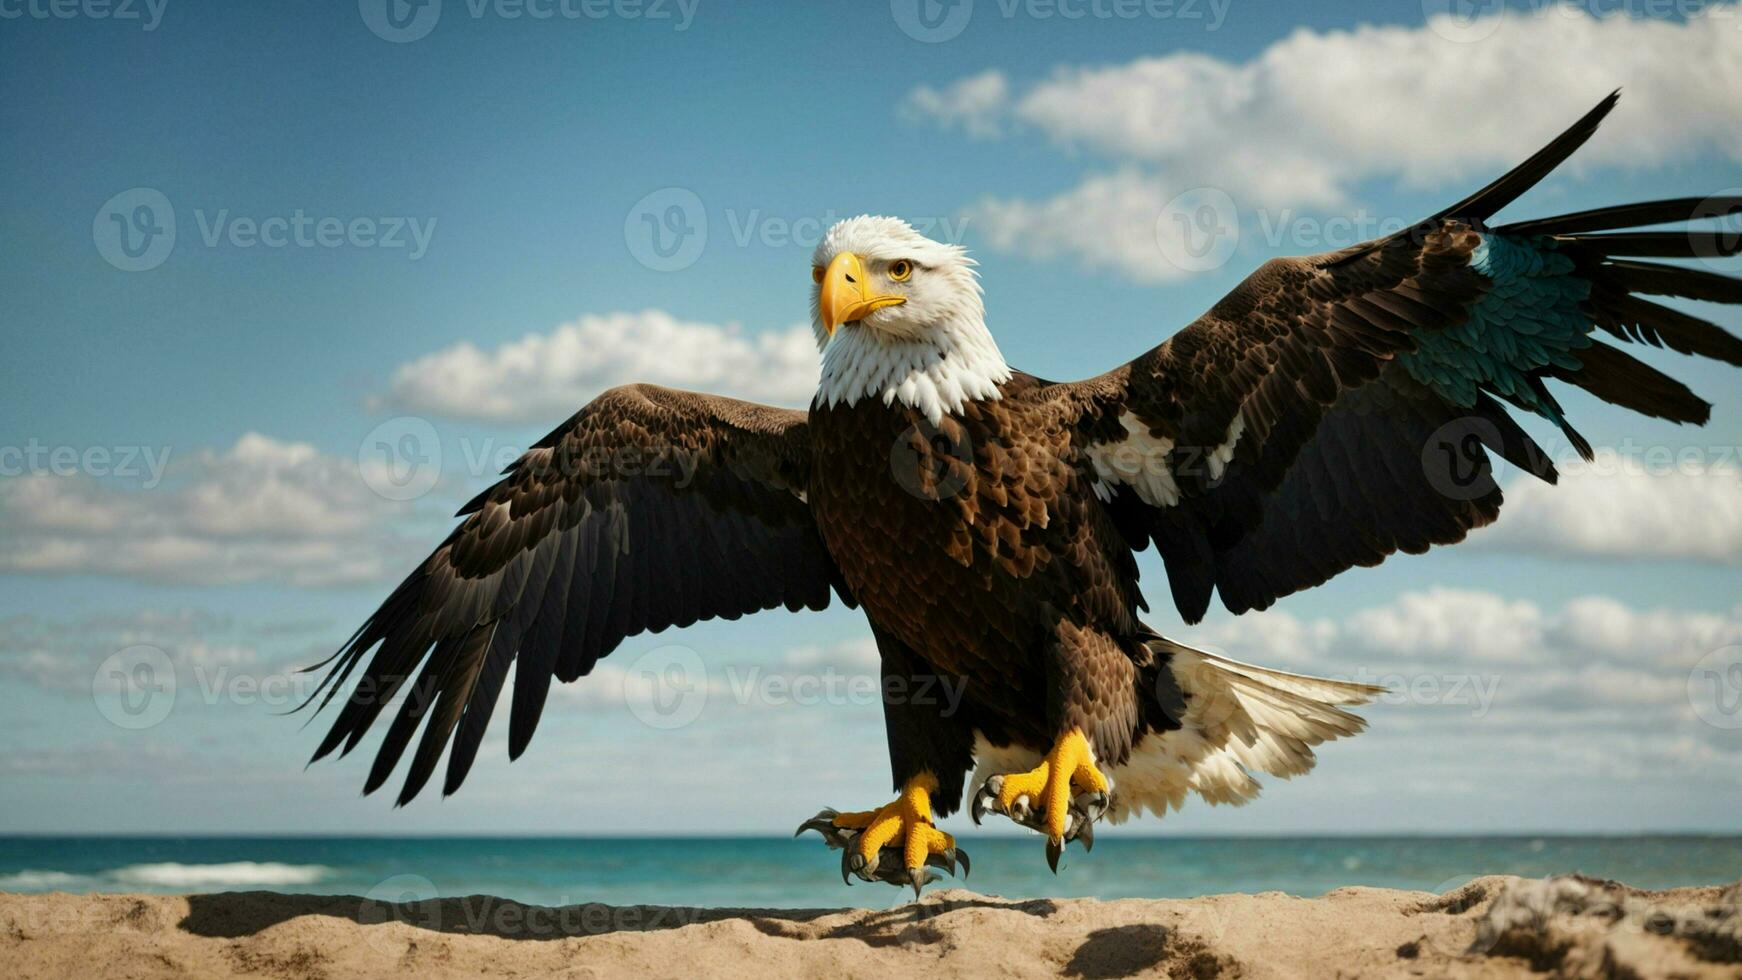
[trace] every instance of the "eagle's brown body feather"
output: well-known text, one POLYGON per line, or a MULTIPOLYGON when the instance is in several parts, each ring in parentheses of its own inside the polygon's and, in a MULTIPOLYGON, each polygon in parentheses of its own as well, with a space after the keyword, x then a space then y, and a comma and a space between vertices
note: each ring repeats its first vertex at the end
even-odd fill
MULTIPOLYGON (((936 704, 945 714, 926 727, 961 733, 977 730, 990 742, 1046 750, 1061 732, 1076 727, 1088 734, 1101 760, 1122 763, 1134 741, 1139 717, 1139 664, 1153 663, 1139 636, 1137 571, 1130 549, 1092 492, 1056 389, 1020 372, 1002 386, 999 400, 975 402, 934 426, 921 413, 898 402, 813 407, 808 427, 814 463, 807 497, 826 546, 879 635, 895 640, 925 669, 948 679, 965 694, 962 705, 936 704)), ((911 775, 911 764, 894 745, 897 784, 911 775)), ((938 775, 959 787, 962 771, 938 775)), ((908 716, 926 714, 917 704, 908 716)))

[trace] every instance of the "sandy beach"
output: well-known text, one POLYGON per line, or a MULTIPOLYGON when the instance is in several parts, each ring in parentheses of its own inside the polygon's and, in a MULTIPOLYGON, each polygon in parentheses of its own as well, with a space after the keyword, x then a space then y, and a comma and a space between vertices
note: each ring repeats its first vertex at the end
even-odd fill
POLYGON ((479 895, 395 906, 360 898, 252 892, 178 896, 100 895, 0 895, 0 977, 273 977, 285 980, 400 975, 440 978, 532 976, 605 977, 632 975, 683 977, 889 976, 924 971, 971 977, 1514 977, 1742 977, 1742 885, 1646 892, 1592 879, 1485 877, 1444 894, 1347 887, 1310 900, 1277 893, 1220 895, 1186 900, 1004 900, 957 889, 928 894, 921 903, 880 910, 745 910, 587 905, 547 908, 479 895))

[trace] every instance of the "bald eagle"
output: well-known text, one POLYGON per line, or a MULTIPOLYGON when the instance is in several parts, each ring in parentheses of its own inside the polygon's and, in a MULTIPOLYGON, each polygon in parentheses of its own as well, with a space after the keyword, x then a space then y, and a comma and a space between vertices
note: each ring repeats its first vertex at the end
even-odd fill
POLYGON ((1050 864, 1069 840, 1091 845, 1096 821, 1179 807, 1190 792, 1212 803, 1243 804, 1259 792, 1253 773, 1294 776, 1313 767, 1315 745, 1363 729, 1348 707, 1372 699, 1379 688, 1252 666, 1163 637, 1145 625, 1135 552, 1155 546, 1182 619, 1198 623, 1215 595, 1237 615, 1391 555, 1456 542, 1495 519, 1502 503, 1489 453, 1553 484, 1554 464, 1507 407, 1548 418, 1587 459, 1592 447, 1570 424, 1549 383, 1566 383, 1646 416, 1701 425, 1711 405, 1611 341, 1649 344, 1742 365, 1742 340, 1644 295, 1742 303, 1742 280, 1656 260, 1735 255, 1738 238, 1713 231, 1618 230, 1738 213, 1742 197, 1663 200, 1492 226, 1487 221, 1579 148, 1615 104, 1614 94, 1542 150, 1489 186, 1400 233, 1327 254, 1271 260, 1174 337, 1107 373, 1080 382, 1052 382, 1009 368, 986 325, 975 265, 960 246, 931 241, 897 218, 862 216, 835 224, 814 250, 811 301, 822 366, 816 397, 804 412, 642 384, 609 389, 531 448, 458 514, 464 519, 324 666, 322 708, 357 675, 314 759, 351 750, 401 694, 364 788, 383 786, 419 731, 398 803, 418 795, 447 751, 444 794, 461 786, 515 666, 508 722, 509 758, 527 749, 553 682, 581 679, 628 636, 773 608, 822 609, 834 598, 864 611, 882 658, 887 731, 896 801, 873 810, 823 813, 803 824, 842 850, 842 874, 918 887, 963 857, 935 821, 959 809, 975 766, 972 817, 1001 814, 1045 835, 1050 864), (896 696, 942 678, 960 686, 960 700, 896 696))

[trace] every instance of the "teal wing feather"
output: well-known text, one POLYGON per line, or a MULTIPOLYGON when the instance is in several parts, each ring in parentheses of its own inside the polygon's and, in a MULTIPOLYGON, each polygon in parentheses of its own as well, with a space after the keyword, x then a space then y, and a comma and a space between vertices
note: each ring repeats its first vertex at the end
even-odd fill
POLYGON ((1571 425, 1548 382, 1571 384, 1615 405, 1658 419, 1703 425, 1712 406, 1678 381, 1605 340, 1645 343, 1742 366, 1742 340, 1705 319, 1646 299, 1660 295, 1742 305, 1742 280, 1697 267, 1641 259, 1715 260, 1742 252, 1742 235, 1689 224, 1742 214, 1742 197, 1724 195, 1635 203, 1492 227, 1489 219, 1577 150, 1616 103, 1612 95, 1524 163, 1479 191, 1411 228, 1340 252, 1269 261, 1175 337, 1111 372, 1056 389, 1091 462, 1125 455, 1144 461, 1143 480, 1128 479, 1114 466, 1099 467, 1096 490, 1132 548, 1158 547, 1177 608, 1188 622, 1199 620, 1216 594, 1233 613, 1265 608, 1280 597, 1321 583, 1351 567, 1377 565, 1388 556, 1456 542, 1497 518, 1503 494, 1490 473, 1490 452, 1545 482, 1557 479, 1553 461, 1507 412, 1506 405, 1550 419, 1586 459, 1593 448, 1571 425), (1633 230, 1675 222, 1682 231, 1633 230), (1148 471, 1165 465, 1165 482, 1148 471))
POLYGON ((1562 425, 1565 421, 1558 404, 1541 396, 1531 378, 1550 368, 1576 372, 1583 366, 1576 353, 1592 345, 1593 320, 1585 309, 1592 283, 1578 275, 1575 261, 1557 251, 1552 239, 1515 237, 1488 232, 1471 254, 1470 265, 1492 284, 1459 326, 1448 330, 1415 332, 1416 349, 1397 358, 1412 377, 1458 406, 1473 407, 1480 391, 1484 390, 1562 425))

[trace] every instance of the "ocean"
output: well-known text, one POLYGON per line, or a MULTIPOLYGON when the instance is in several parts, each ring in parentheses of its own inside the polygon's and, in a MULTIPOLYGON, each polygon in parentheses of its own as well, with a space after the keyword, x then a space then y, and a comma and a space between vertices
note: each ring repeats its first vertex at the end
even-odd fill
MULTIPOLYGON (((889 907, 905 901, 906 892, 879 883, 842 887, 838 852, 829 852, 814 834, 797 840, 768 838, 49 837, 0 837, 0 892, 207 892, 243 890, 362 895, 385 901, 488 894, 536 905, 647 904, 725 907, 889 907)), ((1048 871, 1039 837, 962 837, 974 865, 966 888, 1007 897, 1188 897, 1215 893, 1278 891, 1309 897, 1349 884, 1444 892, 1482 874, 1545 875, 1576 871, 1649 889, 1721 883, 1742 878, 1742 836, 1470 837, 1102 837, 1092 855, 1070 847, 1056 877, 1048 871)))

